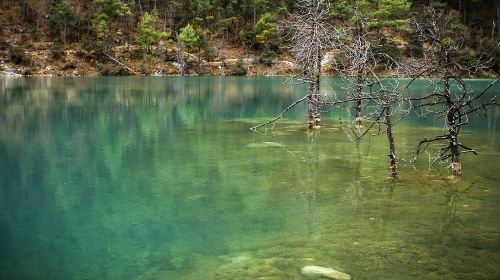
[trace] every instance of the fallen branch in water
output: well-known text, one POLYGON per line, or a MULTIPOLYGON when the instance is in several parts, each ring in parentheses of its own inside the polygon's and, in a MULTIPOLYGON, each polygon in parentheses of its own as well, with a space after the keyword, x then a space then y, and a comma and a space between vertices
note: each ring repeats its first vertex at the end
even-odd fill
POLYGON ((281 114, 274 118, 262 124, 255 126, 251 127, 250 130, 255 131, 257 131, 257 128, 262 127, 275 122, 283 117, 285 113, 298 104, 302 102, 306 99, 307 99, 309 95, 305 95, 305 96, 289 105, 281 114))

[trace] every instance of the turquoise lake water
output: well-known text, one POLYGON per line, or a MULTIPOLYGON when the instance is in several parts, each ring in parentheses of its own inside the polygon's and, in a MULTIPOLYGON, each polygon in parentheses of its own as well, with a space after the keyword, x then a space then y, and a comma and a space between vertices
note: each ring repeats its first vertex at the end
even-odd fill
MULTIPOLYGON (((187 77, 117 77, 111 78, 0 78, 0 279, 177 279, 182 280, 301 279, 300 270, 305 264, 331 267, 349 274, 356 279, 499 279, 500 272, 500 107, 489 109, 487 118, 477 116, 461 133, 462 142, 478 149, 480 155, 463 154, 463 177, 458 180, 450 177, 445 164, 430 165, 429 160, 439 146, 434 146, 414 164, 408 163, 420 138, 436 135, 443 131, 442 119, 435 117, 419 118, 413 113, 394 128, 399 165, 399 179, 389 179, 386 136, 368 136, 357 145, 347 139, 339 123, 347 114, 343 108, 323 112, 323 127, 316 133, 305 131, 303 106, 296 107, 273 131, 252 134, 250 127, 275 115, 304 93, 304 87, 285 83, 285 78, 187 77)), ((328 79, 323 84, 324 93, 335 87, 337 79, 328 79)), ((412 88, 414 94, 427 90, 421 81, 412 88)), ((473 80, 469 85, 479 88, 489 83, 485 80, 473 80)), ((491 90, 499 93, 499 85, 491 90)))

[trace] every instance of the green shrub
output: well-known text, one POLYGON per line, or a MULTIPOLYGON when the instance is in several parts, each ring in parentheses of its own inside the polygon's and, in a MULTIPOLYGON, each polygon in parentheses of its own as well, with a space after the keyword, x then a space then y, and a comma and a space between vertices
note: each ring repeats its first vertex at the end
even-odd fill
POLYGON ((26 55, 24 51, 21 47, 17 46, 13 46, 9 48, 8 52, 8 56, 10 61, 15 64, 21 64, 26 65, 30 64, 30 60, 26 55))
POLYGON ((112 64, 102 64, 98 66, 98 69, 101 75, 104 76, 124 76, 129 75, 128 71, 124 68, 118 65, 112 64))
POLYGON ((152 70, 145 64, 143 64, 141 65, 139 70, 141 74, 146 75, 150 75, 152 72, 152 70))
POLYGON ((144 59, 144 60, 152 62, 156 62, 158 59, 155 55, 146 53, 146 55, 145 53, 143 57, 144 59))
POLYGON ((86 55, 85 51, 84 51, 81 49, 77 49, 75 52, 75 56, 79 57, 80 58, 86 58, 86 55))
POLYGON ((248 69, 245 67, 244 66, 243 59, 240 58, 236 63, 233 69, 232 70, 232 75, 238 76, 242 76, 247 75, 248 69))
POLYGON ((203 59, 207 61, 213 61, 216 55, 214 49, 210 47, 207 44, 207 48, 206 46, 203 53, 203 59))
POLYGON ((272 47, 266 44, 259 58, 259 62, 265 65, 270 66, 273 64, 274 60, 277 56, 276 52, 272 50, 272 47))
POLYGON ((258 48, 258 44, 256 38, 256 32, 253 28, 242 32, 240 36, 241 38, 241 40, 244 46, 247 50, 254 50, 258 48))
POLYGON ((65 53, 64 48, 62 44, 57 42, 55 42, 51 44, 51 46, 50 53, 52 58, 58 60, 64 57, 65 55, 65 53))
POLYGON ((63 70, 73 70, 77 68, 77 65, 73 62, 69 62, 65 64, 64 64, 61 69, 61 70, 65 71, 63 70))
POLYGON ((105 47, 104 43, 98 41, 92 38, 87 37, 83 39, 82 44, 83 49, 87 51, 88 55, 92 57, 102 58, 102 52, 105 51, 105 47))
POLYGON ((31 68, 27 68, 23 70, 22 75, 25 76, 32 76, 33 74, 33 73, 31 68))

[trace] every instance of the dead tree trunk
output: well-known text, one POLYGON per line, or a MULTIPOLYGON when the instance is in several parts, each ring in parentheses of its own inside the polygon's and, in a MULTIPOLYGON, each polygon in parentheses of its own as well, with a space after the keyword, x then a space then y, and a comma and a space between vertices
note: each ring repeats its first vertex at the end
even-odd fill
POLYGON ((315 84, 314 91, 315 106, 314 125, 315 127, 319 127, 321 124, 320 112, 322 103, 321 100, 320 90, 321 68, 321 51, 318 46, 317 52, 316 67, 315 79, 314 84, 315 84))
POLYGON ((307 97, 307 126, 311 129, 314 124, 314 111, 315 107, 314 96, 314 85, 315 84, 311 83, 309 85, 309 93, 307 97))
POLYGON ((356 129, 356 137, 359 137, 361 132, 361 126, 363 118, 362 113, 362 108, 364 89, 367 84, 368 73, 376 63, 374 53, 368 40, 368 34, 367 21, 362 15, 358 14, 356 22, 350 27, 347 30, 349 36, 349 40, 347 44, 342 44, 341 49, 345 54, 349 62, 347 68, 343 70, 342 66, 337 70, 341 72, 346 71, 346 75, 354 78, 350 81, 350 85, 348 91, 353 100, 354 118, 354 122, 356 129))
POLYGON ((313 76, 311 77, 308 100, 308 117, 307 124, 308 128, 319 128, 321 124, 321 104, 320 87, 321 65, 321 56, 319 48, 316 48, 316 58, 313 76))
POLYGON ((391 114, 391 108, 390 106, 386 106, 384 112, 385 110, 385 116, 386 134, 388 139, 389 145, 389 155, 390 163, 391 175, 394 177, 398 176, 397 175, 397 166, 395 150, 395 143, 392 130, 393 124, 392 125, 391 114))
POLYGON ((198 59, 199 73, 197 74, 201 75, 202 71, 202 66, 201 51, 201 47, 198 47, 198 59))
POLYGON ((461 174, 461 169, 460 154, 458 142, 458 134, 457 130, 458 128, 454 122, 454 117, 450 116, 449 116, 448 120, 448 124, 450 127, 448 128, 450 141, 450 146, 451 160, 452 161, 451 166, 451 170, 453 175, 456 176, 460 176, 461 174))
POLYGON ((357 23, 354 32, 355 39, 355 43, 353 46, 355 51, 354 56, 356 59, 354 62, 354 66, 356 70, 356 91, 355 113, 355 122, 356 126, 360 127, 362 122, 362 103, 361 96, 362 98, 363 85, 366 79, 365 71, 366 69, 368 56, 365 55, 371 50, 370 45, 366 39, 366 30, 363 23, 361 19, 357 23))
POLYGON ((112 56, 103 51, 102 53, 111 60, 119 65, 125 69, 137 75, 138 73, 126 65, 116 59, 112 56))
POLYGON ((256 25, 257 19, 256 4, 256 0, 254 0, 253 3, 253 27, 257 26, 256 25))
POLYGON ((444 88, 444 95, 446 99, 447 112, 446 115, 446 124, 448 129, 449 145, 451 161, 451 171, 454 176, 461 176, 461 171, 460 154, 458 142, 458 123, 459 113, 458 116, 451 99, 450 84, 448 73, 446 73, 444 88))
POLYGON ((361 114, 362 106, 362 102, 361 98, 362 94, 363 86, 364 79, 361 72, 360 71, 357 75, 356 82, 357 83, 356 88, 356 99, 354 108, 355 110, 355 123, 358 128, 361 126, 362 122, 362 112, 361 114))

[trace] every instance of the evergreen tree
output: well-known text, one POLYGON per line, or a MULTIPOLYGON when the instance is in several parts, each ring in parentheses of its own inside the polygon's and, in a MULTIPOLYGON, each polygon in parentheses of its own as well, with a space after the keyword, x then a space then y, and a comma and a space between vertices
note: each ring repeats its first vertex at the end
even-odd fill
POLYGON ((410 10, 411 4, 409 0, 357 0, 355 3, 355 9, 369 22, 369 26, 378 28, 385 27, 390 27, 396 30, 409 31, 409 25, 407 16, 410 10))
POLYGON ((275 17, 269 13, 264 13, 257 22, 255 26, 255 37, 256 41, 262 48, 266 45, 273 49, 279 48, 279 37, 277 25, 275 17))
POLYGON ((51 32, 55 37, 59 37, 62 32, 62 41, 66 42, 67 35, 68 33, 68 29, 72 28, 74 24, 75 17, 72 11, 68 0, 51 0, 49 3, 49 23, 51 32))
POLYGON ((178 38, 181 45, 182 49, 190 53, 197 51, 199 52, 205 44, 204 35, 200 29, 196 27, 191 24, 187 24, 186 26, 181 29, 178 38))
POLYGON ((182 28, 178 36, 179 41, 182 49, 190 53, 197 51, 198 59, 198 64, 201 71, 201 50, 207 46, 205 38, 205 33, 201 29, 196 26, 191 24, 187 24, 184 28, 182 28))
POLYGON ((95 22, 95 26, 97 33, 98 37, 109 40, 111 35, 115 35, 118 21, 119 18, 131 15, 131 11, 128 5, 119 0, 94 0, 94 4, 96 8, 95 22))
POLYGON ((157 31, 155 27, 158 21, 158 16, 154 13, 146 13, 142 16, 138 25, 139 33, 136 38, 136 41, 139 46, 146 47, 146 51, 149 53, 151 51, 151 47, 155 44, 161 39, 168 38, 170 34, 166 32, 157 31))
POLYGON ((210 18, 213 10, 214 8, 210 0, 197 0, 192 2, 193 7, 195 12, 196 10, 196 19, 200 21, 202 21, 210 18))

